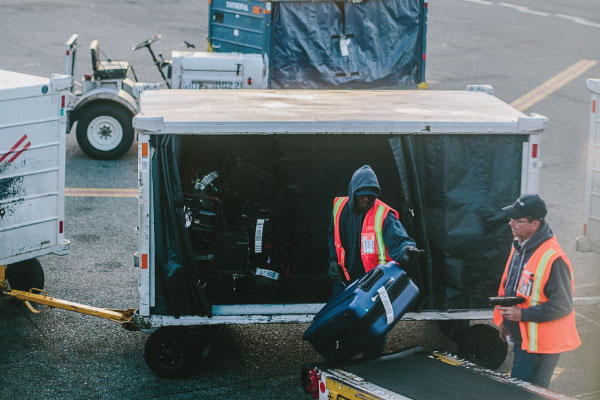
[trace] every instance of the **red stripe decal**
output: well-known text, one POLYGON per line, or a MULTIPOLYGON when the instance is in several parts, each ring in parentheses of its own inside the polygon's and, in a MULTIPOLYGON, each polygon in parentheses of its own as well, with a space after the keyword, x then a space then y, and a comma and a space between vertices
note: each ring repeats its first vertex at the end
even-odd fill
POLYGON ((7 162, 11 163, 17 158, 26 150, 30 147, 31 143, 32 142, 27 142, 27 144, 7 162))
POLYGON ((10 154, 14 152, 23 141, 27 139, 27 135, 24 135, 8 152, 1 157, 0 158, 0 162, 4 161, 10 154))

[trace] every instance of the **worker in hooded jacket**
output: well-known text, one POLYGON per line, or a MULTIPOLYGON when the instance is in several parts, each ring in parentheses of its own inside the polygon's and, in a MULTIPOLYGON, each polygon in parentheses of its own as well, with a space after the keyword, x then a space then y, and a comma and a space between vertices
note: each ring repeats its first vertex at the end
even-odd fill
MULTIPOLYGON (((405 264, 415 261, 423 251, 417 249, 414 240, 410 238, 400 221, 398 212, 378 199, 381 191, 376 175, 370 166, 365 165, 354 173, 350 182, 347 197, 338 197, 334 199, 331 225, 329 231, 329 278, 334 281, 333 296, 342 291, 345 286, 379 265, 392 261, 405 264)), ((380 355, 385 347, 386 339, 385 335, 366 348, 363 354, 367 357, 380 355)))

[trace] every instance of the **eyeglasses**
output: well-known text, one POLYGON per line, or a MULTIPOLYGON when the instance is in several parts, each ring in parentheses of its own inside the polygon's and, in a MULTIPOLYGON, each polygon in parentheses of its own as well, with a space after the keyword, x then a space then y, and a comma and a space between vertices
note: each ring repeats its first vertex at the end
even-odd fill
POLYGON ((531 221, 527 219, 520 219, 516 220, 511 218, 511 222, 514 222, 516 224, 521 224, 527 222, 529 222, 530 224, 531 221))

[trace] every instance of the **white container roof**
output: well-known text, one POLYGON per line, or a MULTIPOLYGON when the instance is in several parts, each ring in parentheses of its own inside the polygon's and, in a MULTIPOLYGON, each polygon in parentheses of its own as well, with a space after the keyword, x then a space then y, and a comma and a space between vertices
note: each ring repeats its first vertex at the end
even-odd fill
POLYGON ((50 91, 50 79, 41 77, 4 70, 0 70, 0 100, 28 97, 42 95, 42 88, 46 85, 46 91, 50 91))
POLYGON ((528 116, 490 94, 480 91, 392 90, 381 91, 361 90, 161 90, 142 92, 141 111, 134 119, 134 126, 138 131, 153 134, 347 134, 460 133, 513 133, 528 134, 542 131, 548 121, 546 117, 535 115, 528 116))

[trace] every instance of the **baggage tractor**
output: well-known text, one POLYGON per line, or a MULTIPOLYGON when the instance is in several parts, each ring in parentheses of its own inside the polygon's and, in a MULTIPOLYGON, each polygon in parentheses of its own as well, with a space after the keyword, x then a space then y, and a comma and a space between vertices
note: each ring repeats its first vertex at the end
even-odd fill
POLYGON ((408 309, 419 293, 417 286, 411 281, 405 271, 394 262, 390 262, 386 265, 380 265, 372 270, 350 285, 342 292, 332 298, 315 316, 311 325, 304 334, 303 339, 308 340, 318 353, 322 355, 327 361, 334 361, 348 359, 364 350, 369 343, 388 332, 408 309))

